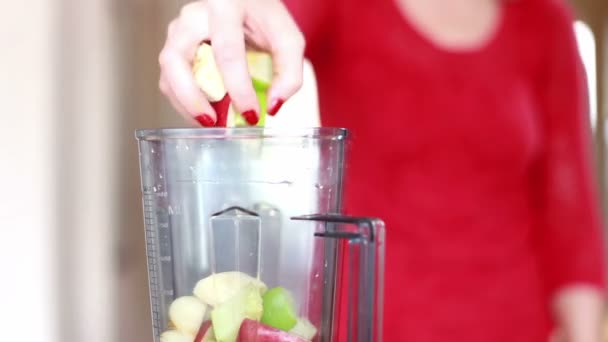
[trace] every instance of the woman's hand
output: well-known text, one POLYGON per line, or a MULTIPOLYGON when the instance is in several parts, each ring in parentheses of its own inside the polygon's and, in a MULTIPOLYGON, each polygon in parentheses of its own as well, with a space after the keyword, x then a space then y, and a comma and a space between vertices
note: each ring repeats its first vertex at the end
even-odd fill
POLYGON ((602 342, 602 327, 604 311, 604 297, 598 289, 582 285, 572 285, 561 290, 556 294, 553 303, 560 330, 553 338, 552 342, 602 342))
POLYGON ((249 73, 246 58, 246 49, 250 49, 270 53, 273 59, 273 81, 268 95, 269 105, 268 113, 274 116, 283 103, 301 87, 303 72, 304 38, 288 11, 280 0, 209 0, 193 2, 183 7, 179 16, 169 26, 167 39, 164 47, 159 56, 161 71, 159 86, 163 94, 168 97, 175 109, 190 121, 194 119, 205 126, 214 126, 217 116, 209 102, 195 82, 192 71, 192 63, 197 49, 202 42, 207 41, 211 43, 215 60, 223 79, 227 91, 235 108, 253 126, 259 119, 259 106, 249 73))

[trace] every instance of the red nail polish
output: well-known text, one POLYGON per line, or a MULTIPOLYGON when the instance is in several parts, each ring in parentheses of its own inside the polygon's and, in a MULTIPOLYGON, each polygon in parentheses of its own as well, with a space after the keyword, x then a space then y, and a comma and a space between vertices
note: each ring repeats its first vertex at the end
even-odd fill
POLYGON ((228 114, 231 101, 230 95, 226 94, 223 99, 217 102, 211 104, 217 115, 217 121, 215 125, 217 127, 227 127, 227 122, 228 114))
POLYGON ((214 122, 211 116, 210 116, 206 114, 201 114, 195 117, 195 118, 202 126, 206 127, 210 127, 214 126, 214 122))
POLYGON ((276 99, 272 101, 270 106, 268 110, 268 114, 274 116, 276 115, 284 103, 284 100, 282 99, 276 99))
POLYGON ((255 110, 250 110, 243 112, 242 115, 249 125, 253 126, 257 124, 259 120, 259 115, 257 114, 255 110))

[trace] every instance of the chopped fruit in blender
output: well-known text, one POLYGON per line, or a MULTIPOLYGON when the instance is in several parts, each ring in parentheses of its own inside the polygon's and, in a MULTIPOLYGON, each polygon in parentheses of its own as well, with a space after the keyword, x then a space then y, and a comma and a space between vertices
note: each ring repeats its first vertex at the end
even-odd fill
POLYGON ((289 331, 290 333, 301 337, 307 340, 311 341, 317 334, 317 330, 315 326, 307 319, 302 317, 298 321, 294 327, 289 331))
POLYGON ((172 330, 164 332, 160 336, 160 342, 191 342, 195 341, 193 336, 183 332, 172 330))
POLYGON ((235 295, 240 291, 250 285, 257 289, 259 295, 262 295, 267 289, 266 285, 259 280, 241 272, 224 272, 222 273, 217 273, 207 277, 198 282, 194 289, 194 295, 210 306, 214 307, 225 302, 235 295))
POLYGON ((305 342, 308 341, 300 337, 278 329, 274 328, 253 320, 245 319, 241 325, 238 336, 237 342, 305 342))
POLYGON ((245 318, 255 320, 260 320, 263 310, 262 298, 259 289, 252 284, 248 284, 245 288, 240 291, 233 297, 216 307, 211 313, 211 317, 216 340, 219 342, 235 342, 237 338, 241 324, 245 318))
POLYGON ((195 80, 198 86, 199 86, 210 102, 217 102, 223 99, 227 92, 225 88, 222 76, 216 65, 212 49, 209 44, 204 43, 200 45, 196 53, 196 57, 193 64, 193 71, 195 80))
POLYGON ((196 335, 204 319, 206 311, 206 306, 199 298, 192 296, 185 296, 176 299, 170 306, 169 311, 169 316, 170 320, 176 328, 178 330, 191 335, 196 335))
POLYGON ((215 337, 212 326, 212 322, 210 321, 206 321, 204 322, 203 322, 195 339, 194 342, 216 342, 215 337))
POLYGON ((277 287, 267 291, 263 296, 263 304, 264 310, 261 322, 272 327, 286 331, 290 330, 297 324, 297 319, 295 303, 290 293, 284 287, 277 287))

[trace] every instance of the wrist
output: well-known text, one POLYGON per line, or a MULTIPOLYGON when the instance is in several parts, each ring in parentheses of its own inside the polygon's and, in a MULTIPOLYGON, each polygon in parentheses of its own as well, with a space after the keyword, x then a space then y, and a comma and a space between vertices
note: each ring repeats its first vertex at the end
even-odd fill
POLYGON ((560 333, 557 342, 598 342, 602 340, 602 327, 604 311, 604 302, 602 294, 599 290, 591 286, 579 285, 572 285, 559 290, 556 294, 553 301, 554 312, 558 325, 560 333))

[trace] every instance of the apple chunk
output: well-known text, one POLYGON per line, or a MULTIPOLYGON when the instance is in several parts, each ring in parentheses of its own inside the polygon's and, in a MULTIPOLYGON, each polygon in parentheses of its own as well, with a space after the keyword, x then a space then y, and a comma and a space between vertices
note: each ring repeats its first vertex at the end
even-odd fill
POLYGON ((180 331, 193 335, 194 335, 198 332, 206 312, 206 306, 199 298, 192 296, 178 297, 170 306, 169 311, 169 317, 174 326, 180 331))
POLYGON ((306 342, 307 340, 295 335, 289 333, 263 324, 254 320, 245 319, 241 325, 238 337, 237 342, 306 342))
POLYGON ((215 335, 218 342, 232 342, 236 341, 241 324, 244 319, 260 320, 263 310, 262 300, 258 288, 252 285, 249 285, 225 302, 216 307, 211 313, 212 324, 215 335))
POLYGON ((261 322, 272 327, 286 331, 290 330, 297 324, 296 306, 293 298, 289 291, 282 287, 274 287, 263 294, 263 302, 264 310, 261 322))
POLYGON ((193 336, 183 332, 174 330, 169 330, 171 331, 166 331, 161 334, 160 337, 160 342, 193 342, 194 340, 193 336))
POLYGON ((211 275, 199 281, 194 288, 194 295, 210 306, 214 307, 225 302, 234 296, 240 291, 249 285, 253 285, 261 296, 266 292, 267 288, 265 284, 259 280, 241 272, 224 272, 211 275))
POLYGON ((316 328, 308 319, 304 318, 300 318, 295 326, 289 331, 290 333, 301 337, 305 339, 310 341, 316 336, 317 332, 316 328))
POLYGON ((212 48, 209 44, 203 43, 198 47, 193 65, 193 71, 196 84, 199 86, 210 102, 218 102, 226 95, 226 91, 222 76, 216 64, 212 48))

